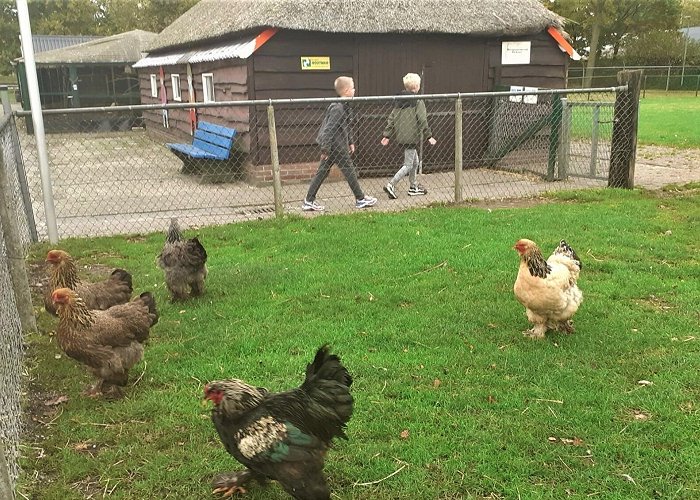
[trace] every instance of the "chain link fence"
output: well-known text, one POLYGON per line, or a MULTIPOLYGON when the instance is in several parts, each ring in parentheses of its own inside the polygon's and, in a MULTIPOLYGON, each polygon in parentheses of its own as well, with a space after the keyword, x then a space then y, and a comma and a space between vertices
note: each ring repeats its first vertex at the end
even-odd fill
MULTIPOLYGON (((170 218, 176 216, 186 225, 199 226, 270 217, 280 214, 309 214, 301 210, 309 184, 319 165, 320 151, 316 139, 326 110, 335 99, 286 100, 140 106, 46 111, 44 115, 53 195, 60 238, 158 231, 165 229, 170 218), (205 121, 237 130, 230 151, 227 143, 203 145, 225 159, 199 159, 171 150, 167 143, 193 144, 193 116, 201 129, 205 121), (279 185, 275 190, 275 172, 279 172, 279 185)), ((547 191, 605 186, 609 184, 614 122, 629 130, 635 118, 627 108, 616 115, 614 104, 627 87, 542 91, 534 89, 491 93, 357 98, 343 101, 351 111, 355 150, 352 157, 363 192, 379 199, 373 210, 398 210, 438 203, 532 197, 547 191), (425 103, 429 128, 415 144, 401 144, 390 134, 388 146, 380 144, 393 109, 414 105, 418 98, 425 103), (417 181, 428 193, 409 197, 409 177, 395 183, 396 199, 390 199, 384 188, 404 163, 406 149, 415 149, 418 157, 417 181), (430 146, 428 134, 437 142, 430 146)), ((27 113, 19 112, 18 124, 27 182, 26 189, 33 205, 38 239, 47 238, 36 142, 27 113)), ((355 199, 337 166, 333 168, 317 194, 327 213, 354 211, 355 199)), ((634 144, 619 142, 619 147, 630 149, 634 144)))
POLYGON ((0 194, 2 198, 2 224, 0 224, 0 295, 3 299, 0 303, 0 436, 3 446, 7 471, 0 470, 0 496, 7 493, 3 486, 3 477, 9 478, 11 484, 15 482, 19 473, 18 463, 20 434, 22 429, 20 396, 21 392, 23 371, 23 348, 22 325, 10 265, 11 256, 8 250, 12 236, 6 230, 7 216, 16 219, 12 221, 18 230, 19 246, 26 252, 32 238, 30 229, 31 223, 26 219, 25 202, 29 200, 23 196, 21 185, 27 185, 21 178, 24 172, 19 153, 19 144, 13 117, 5 114, 0 120, 0 165, 1 171, 0 194))

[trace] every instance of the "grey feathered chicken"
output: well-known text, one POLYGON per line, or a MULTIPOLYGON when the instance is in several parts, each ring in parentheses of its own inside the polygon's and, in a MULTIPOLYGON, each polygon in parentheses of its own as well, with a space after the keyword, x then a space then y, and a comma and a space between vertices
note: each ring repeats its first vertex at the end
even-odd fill
POLYGON ((330 498, 330 492, 323 474, 324 458, 333 438, 338 437, 348 439, 344 431, 353 411, 353 398, 349 390, 352 379, 337 355, 331 354, 327 345, 317 350, 313 363, 307 364, 305 380, 300 387, 284 392, 271 394, 265 388, 252 386, 239 380, 214 381, 205 386, 205 398, 213 401, 212 420, 227 451, 248 468, 242 471, 220 474, 214 481, 215 492, 222 492, 226 495, 244 491, 243 486, 252 479, 262 482, 268 479, 277 480, 292 497, 303 500, 326 500, 330 498))
POLYGON ((163 249, 157 259, 157 265, 164 270, 166 284, 173 300, 185 300, 189 295, 196 296, 201 295, 204 290, 204 283, 208 272, 206 267, 207 253, 197 237, 185 240, 182 235, 177 219, 172 217, 163 249))

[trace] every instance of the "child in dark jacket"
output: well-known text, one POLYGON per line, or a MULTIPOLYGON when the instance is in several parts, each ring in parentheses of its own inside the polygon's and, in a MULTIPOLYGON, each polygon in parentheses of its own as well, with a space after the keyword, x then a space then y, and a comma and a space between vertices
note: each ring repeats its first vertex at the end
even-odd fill
MULTIPOLYGON (((427 119, 427 114, 424 102, 420 100, 398 100, 389 116, 381 143, 384 147, 388 145, 391 137, 404 147, 404 164, 384 188, 390 199, 397 199, 395 186, 402 178, 408 175, 410 184, 408 196, 426 195, 427 191, 424 187, 417 183, 417 172, 420 162, 417 149, 422 137, 427 137, 430 145, 435 145, 437 141, 433 138, 427 119)), ((413 73, 409 73, 404 76, 403 81, 405 89, 400 95, 413 95, 419 91, 421 82, 420 75, 413 73)))
MULTIPOLYGON (((342 101, 330 105, 325 114, 318 134, 317 141, 321 149, 321 161, 317 172, 311 182, 302 209, 306 211, 322 211, 326 208, 315 201, 317 193, 321 185, 328 175, 333 164, 337 164, 345 177, 356 199, 356 208, 364 208, 376 205, 377 199, 364 194, 359 184, 356 171, 350 155, 355 151, 354 139, 350 125, 351 118, 349 109, 342 101)), ((341 97, 351 99, 354 95, 355 91, 353 78, 342 76, 335 79, 334 86, 337 94, 341 97)))

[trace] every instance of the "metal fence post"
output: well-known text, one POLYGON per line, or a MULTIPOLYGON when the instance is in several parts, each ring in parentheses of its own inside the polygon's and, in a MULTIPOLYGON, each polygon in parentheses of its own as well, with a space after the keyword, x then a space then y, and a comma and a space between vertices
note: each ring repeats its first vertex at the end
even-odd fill
POLYGON ((569 103, 567 98, 561 98, 562 110, 562 116, 560 138, 560 144, 559 151, 557 179, 562 180, 567 179, 568 175, 568 167, 570 155, 570 146, 571 140, 570 133, 572 117, 571 106, 569 103))
POLYGON ((462 141, 463 137, 463 120, 462 101, 459 94, 455 102, 455 202, 463 202, 462 187, 463 154, 463 145, 462 141))
POLYGON ((600 105, 596 104, 593 110, 592 123, 591 152, 590 163, 589 168, 589 172, 592 177, 595 177, 597 168, 598 144, 599 132, 600 110, 600 105))
POLYGON ((0 499, 5 500, 14 500, 15 498, 14 491, 10 477, 9 470, 4 443, 0 439, 0 499))
POLYGON ((22 326, 23 332, 36 331, 36 323, 32 306, 31 296, 25 264, 24 254, 16 218, 13 214, 14 198, 5 168, 3 155, 0 153, 0 192, 2 196, 0 203, 0 221, 4 238, 9 272, 15 297, 15 301, 22 326))
POLYGON ((608 187, 618 187, 632 189, 634 185, 634 177, 636 154, 639 100, 642 71, 637 69, 632 71, 622 71, 618 73, 618 82, 622 85, 627 85, 629 90, 617 92, 614 111, 610 158, 610 166, 608 182, 608 187))
POLYGON ((550 116, 550 127, 549 146, 548 163, 546 179, 548 181, 553 181, 554 179, 555 169, 557 161, 557 152, 559 145, 559 139, 562 117, 562 100, 559 95, 554 94, 552 97, 552 110, 550 116))
POLYGON ((0 85, 0 100, 2 101, 3 113, 6 114, 11 114, 11 106, 9 102, 8 89, 8 85, 0 85))
POLYGON ((282 200, 282 190, 280 170, 278 149, 276 129, 274 110, 274 106, 270 103, 267 109, 268 121, 268 125, 270 140, 271 160, 273 175, 273 194, 274 198, 275 214, 278 218, 284 215, 282 200))

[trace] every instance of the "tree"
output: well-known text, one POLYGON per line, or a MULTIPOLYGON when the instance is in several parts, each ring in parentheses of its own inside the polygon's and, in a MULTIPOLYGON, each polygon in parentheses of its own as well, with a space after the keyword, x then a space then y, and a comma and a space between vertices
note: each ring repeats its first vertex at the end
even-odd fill
MULTIPOLYGON (((33 34, 58 35, 112 35, 136 29, 159 32, 199 1, 197 0, 45 0, 27 2, 33 34)), ((0 0, 0 75, 11 75, 13 71, 10 61, 21 56, 19 37, 19 27, 15 0, 0 0)))
MULTIPOLYGON (((616 56, 625 37, 658 30, 676 29, 680 26, 681 8, 681 0, 543 0, 544 5, 566 19, 565 29, 572 37, 573 45, 580 53, 601 55, 603 47, 609 48, 614 56, 616 56), (598 28, 599 43, 593 46, 594 28, 598 28)), ((685 2, 697 2, 697 0, 685 0, 685 2)))
POLYGON ((679 26, 681 7, 681 0, 550 0, 544 4, 550 9, 565 17, 567 21, 566 29, 572 35, 574 47, 582 54, 588 54, 586 77, 583 85, 589 87, 593 75, 593 69, 604 48, 609 49, 613 58, 616 58, 626 37, 641 35, 648 32, 675 29, 679 26))

